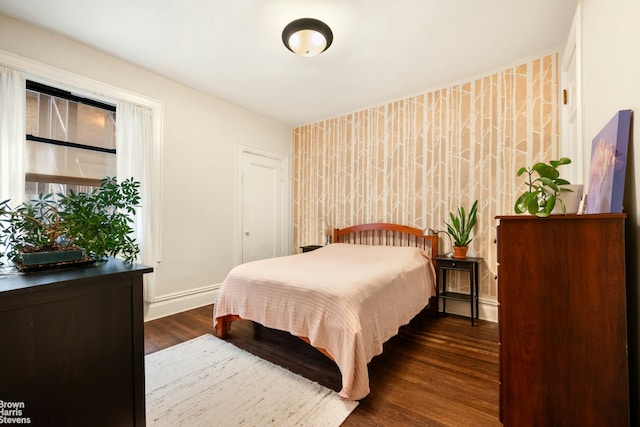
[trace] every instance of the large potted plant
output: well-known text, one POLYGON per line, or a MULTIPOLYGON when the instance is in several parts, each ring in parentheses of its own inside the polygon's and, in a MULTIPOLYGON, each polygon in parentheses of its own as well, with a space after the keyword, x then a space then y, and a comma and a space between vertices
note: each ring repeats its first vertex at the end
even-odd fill
POLYGON ((570 182, 560 177, 558 167, 563 165, 570 164, 571 160, 565 156, 557 160, 552 160, 548 163, 540 162, 536 163, 531 167, 522 167, 517 172, 517 177, 526 174, 526 181, 527 189, 518 198, 515 203, 514 209, 517 214, 527 213, 541 217, 546 217, 551 214, 558 203, 560 204, 562 213, 566 213, 566 209, 565 204, 560 195, 567 192, 572 192, 573 190, 569 188, 570 182))
POLYGON ((474 239, 471 236, 471 232, 476 223, 477 209, 478 201, 476 200, 467 214, 463 206, 458 207, 457 214, 450 212, 450 222, 445 223, 447 227, 448 233, 453 238, 453 257, 462 259, 466 258, 469 243, 474 239))
POLYGON ((110 256, 119 256, 130 262, 134 261, 139 251, 139 247, 132 235, 133 217, 140 201, 139 190, 140 183, 130 179, 118 183, 115 178, 107 177, 101 180, 100 185, 90 193, 72 191, 68 194, 42 194, 35 200, 11 209, 7 200, 0 203, 0 257, 5 256, 21 269, 105 259, 110 256))

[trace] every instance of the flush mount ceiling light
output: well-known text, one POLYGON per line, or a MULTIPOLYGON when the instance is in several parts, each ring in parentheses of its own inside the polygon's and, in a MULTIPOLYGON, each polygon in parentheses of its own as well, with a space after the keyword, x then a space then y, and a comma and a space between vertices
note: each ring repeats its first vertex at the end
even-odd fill
POLYGON ((310 57, 317 55, 328 49, 332 42, 333 36, 331 29, 323 22, 319 20, 311 18, 302 18, 293 21, 286 26, 282 33, 282 39, 285 46, 293 52, 301 56, 310 57))

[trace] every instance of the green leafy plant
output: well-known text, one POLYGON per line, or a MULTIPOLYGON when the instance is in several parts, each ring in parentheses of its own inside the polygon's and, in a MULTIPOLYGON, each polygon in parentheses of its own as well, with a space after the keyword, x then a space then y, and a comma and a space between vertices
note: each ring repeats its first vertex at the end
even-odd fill
POLYGON ((455 246, 461 247, 468 246, 473 239, 470 236, 472 230, 476 223, 477 209, 478 201, 476 200, 467 214, 463 206, 458 207, 457 214, 456 216, 452 211, 450 214, 450 222, 445 223, 447 227, 448 233, 452 238, 455 246))
POLYGON ((527 190, 519 196, 515 203, 514 209, 517 214, 527 213, 541 217, 546 217, 550 215, 554 208, 558 200, 561 203, 562 211, 566 212, 564 204, 557 196, 562 192, 571 190, 560 187, 571 183, 567 180, 560 178, 558 167, 562 165, 570 164, 571 160, 565 156, 557 160, 551 160, 549 164, 542 162, 538 162, 529 168, 523 167, 518 170, 517 177, 527 173, 527 190))
POLYGON ((53 194, 39 195, 38 199, 21 205, 12 211, 9 206, 9 199, 0 203, 0 245, 4 246, 4 251, 0 256, 6 255, 8 259, 15 260, 21 252, 32 252, 61 250, 83 248, 88 255, 96 259, 103 259, 109 256, 120 256, 130 262, 134 261, 140 250, 134 238, 131 238, 133 218, 140 201, 139 188, 141 184, 131 178, 118 183, 115 178, 107 177, 102 179, 99 186, 89 193, 71 191, 68 195, 57 194, 57 201, 53 194))

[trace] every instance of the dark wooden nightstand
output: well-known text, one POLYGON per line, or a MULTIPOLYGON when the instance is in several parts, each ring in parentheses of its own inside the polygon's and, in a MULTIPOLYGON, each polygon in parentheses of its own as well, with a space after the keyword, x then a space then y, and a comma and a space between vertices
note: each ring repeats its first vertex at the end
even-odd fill
POLYGON ((462 259, 440 256, 432 258, 436 261, 436 271, 437 275, 436 284, 436 300, 443 299, 442 312, 446 314, 446 300, 448 299, 469 302, 470 304, 471 324, 474 325, 474 321, 479 318, 479 305, 478 301, 479 283, 479 266, 482 261, 482 258, 469 257, 462 259), (469 273, 469 286, 470 292, 469 294, 447 291, 447 286, 446 278, 447 270, 464 271, 469 273))
POLYGON ((318 245, 308 245, 307 246, 303 246, 299 247, 301 248, 303 253, 312 251, 320 248, 324 246, 318 245))

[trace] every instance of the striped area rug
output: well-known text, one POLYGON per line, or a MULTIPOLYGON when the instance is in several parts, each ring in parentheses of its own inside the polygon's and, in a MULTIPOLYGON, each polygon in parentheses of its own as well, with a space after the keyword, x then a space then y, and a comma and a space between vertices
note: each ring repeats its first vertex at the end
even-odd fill
POLYGON ((146 413, 148 426, 325 426, 339 426, 357 406, 357 402, 342 400, 336 392, 253 355, 212 335, 208 334, 146 356, 146 413))

